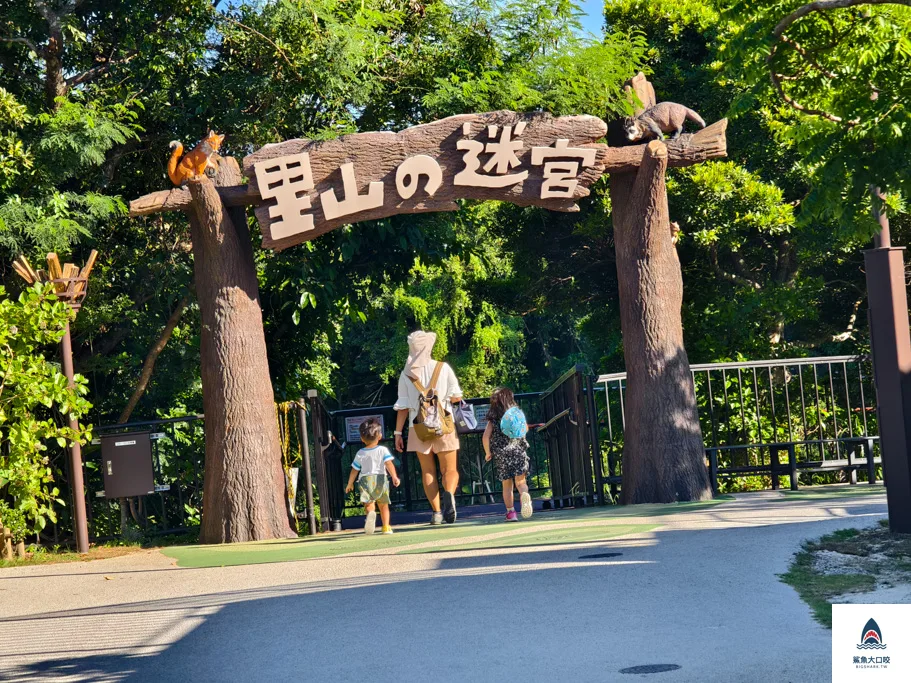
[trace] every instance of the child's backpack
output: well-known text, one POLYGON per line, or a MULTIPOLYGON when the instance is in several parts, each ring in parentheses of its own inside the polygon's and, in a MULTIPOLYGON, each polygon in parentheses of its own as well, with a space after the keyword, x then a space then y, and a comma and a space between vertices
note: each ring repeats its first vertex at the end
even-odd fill
POLYGON ((526 417, 522 410, 517 406, 513 406, 505 412, 500 421, 500 428, 504 435, 512 439, 516 439, 523 438, 527 434, 528 428, 526 417))
POLYGON ((429 389, 425 389, 419 381, 413 378, 410 379, 420 394, 417 413, 412 425, 415 435, 422 441, 430 441, 444 435, 452 433, 455 429, 452 414, 442 408, 438 397, 435 392, 437 380, 442 369, 443 363, 438 361, 431 378, 429 389))

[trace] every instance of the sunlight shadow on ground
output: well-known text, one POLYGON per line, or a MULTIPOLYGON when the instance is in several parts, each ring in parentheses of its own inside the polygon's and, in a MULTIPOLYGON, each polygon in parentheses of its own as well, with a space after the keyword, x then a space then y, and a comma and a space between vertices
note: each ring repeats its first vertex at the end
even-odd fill
MULTIPOLYGON (((561 678, 589 680, 596 670, 612 681, 611 672, 648 661, 674 661, 685 665, 680 676, 668 676, 670 681, 724 680, 724 663, 713 658, 693 657, 690 636, 703 639, 708 630, 751 624, 750 652, 767 664, 766 652, 775 651, 782 661, 807 661, 808 642, 817 649, 825 634, 816 636, 804 606, 778 581, 757 550, 776 546, 780 539, 818 535, 820 522, 689 530, 665 527, 658 533, 529 549, 520 546, 439 555, 432 568, 368 575, 60 611, 0 620, 0 678, 16 682, 55 677, 99 681, 158 681, 297 680, 304 674, 311 680, 369 680, 379 683, 407 680, 487 680, 509 676, 528 681, 542 681, 559 669, 561 678), (535 657, 511 657, 504 668, 499 632, 524 609, 534 631, 535 657), (379 667, 375 658, 351 656, 352 632, 364 620, 365 608, 376 618, 376 637, 382 630, 391 661, 379 667), (742 596, 743 582, 763 587, 763 610, 742 596), (54 632, 54 642, 77 644, 77 650, 45 650, 48 632, 54 632), (795 643, 781 624, 802 627, 803 639, 795 643), (607 551, 622 554, 601 561, 584 556, 607 551), (441 641, 441 622, 445 618, 447 640, 441 641), (296 646, 296 638, 306 639, 306 649, 296 646)), ((390 562, 413 562, 412 558, 390 556, 390 562)), ((776 680, 809 680, 793 676, 776 680)))

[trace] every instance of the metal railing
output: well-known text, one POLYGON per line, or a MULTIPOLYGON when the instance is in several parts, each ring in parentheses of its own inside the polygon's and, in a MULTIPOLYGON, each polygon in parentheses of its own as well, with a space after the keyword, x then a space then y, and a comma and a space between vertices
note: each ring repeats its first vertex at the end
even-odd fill
MULTIPOLYGON (((402 482, 400 487, 390 490, 391 502, 395 509, 410 510, 424 510, 429 509, 423 490, 420 466, 414 453, 395 453, 393 435, 396 413, 392 406, 373 407, 328 411, 330 429, 342 450, 340 461, 341 471, 346 477, 358 449, 362 446, 355 427, 367 416, 379 416, 383 420, 384 438, 381 442, 395 455, 395 464, 402 482)), ((459 491, 456 495, 457 505, 475 505, 498 502, 502 484, 496 478, 492 463, 485 461, 481 438, 486 425, 484 418, 489 399, 475 398, 465 400, 475 406, 479 416, 478 429, 470 433, 459 435, 458 467, 460 475, 459 491)), ((530 492, 536 496, 550 495, 550 479, 546 447, 542 437, 530 429, 528 436, 530 467, 528 482, 530 492)), ((536 424, 543 420, 537 393, 516 394, 515 398, 531 423, 536 424)), ((346 497, 344 505, 345 514, 357 514, 362 506, 354 492, 346 497)))
MULTIPOLYGON (((803 473, 844 471, 853 484, 859 472, 872 484, 880 462, 872 367, 868 357, 840 356, 795 359, 691 365, 709 472, 717 492, 745 477, 761 477, 750 485, 779 487, 779 477, 788 477, 794 489, 803 473)), ((534 495, 551 499, 556 507, 604 502, 615 496, 622 482, 626 373, 603 374, 595 379, 576 366, 545 392, 520 394, 516 396, 532 427, 528 434, 530 463, 529 486, 534 495)), ((148 534, 187 531, 198 525, 202 507, 204 456, 204 423, 202 415, 139 421, 95 428, 96 435, 150 430, 156 494, 141 497, 138 519, 148 534)), ((341 519, 362 508, 355 495, 343 494, 345 477, 360 443, 356 427, 366 415, 380 415, 384 422, 384 444, 393 450, 394 409, 390 406, 329 411, 315 392, 308 392, 306 425, 298 437, 298 449, 312 466, 316 487, 326 493, 319 502, 321 528, 339 528, 341 519)), ((459 506, 498 502, 501 488, 491 463, 485 462, 481 441, 487 398, 469 399, 479 411, 479 429, 461 436, 458 463, 460 477, 459 506)), ((94 444, 84 450, 90 526, 95 539, 114 537, 120 534, 120 511, 97 495, 103 488, 99 447, 94 444)), ((394 453, 403 485, 390 493, 396 509, 427 510, 419 465, 413 455, 394 453)), ((304 466, 299 497, 313 511, 312 492, 304 466)), ((318 521, 304 513, 314 527, 318 521)), ((68 525, 65 512, 60 526, 68 525)))
MULTIPOLYGON (((879 463, 875 392, 871 360, 863 355, 701 364, 691 366, 702 432, 713 475, 727 479, 765 474, 771 477, 771 486, 778 488, 778 475, 788 474, 795 488, 799 471, 821 471, 844 470, 855 483, 858 470, 866 471, 868 480, 875 480, 875 464, 879 463), (788 467, 778 465, 779 451, 788 453, 788 467)), ((608 481, 614 493, 621 479, 623 436, 626 424, 625 406, 626 372, 599 375, 595 393, 608 481)))

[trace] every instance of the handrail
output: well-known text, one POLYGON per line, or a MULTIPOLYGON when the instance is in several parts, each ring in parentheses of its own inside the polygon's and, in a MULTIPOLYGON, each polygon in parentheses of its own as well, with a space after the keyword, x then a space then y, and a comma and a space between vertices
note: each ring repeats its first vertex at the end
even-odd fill
POLYGON ((187 422, 204 418, 204 414, 192 414, 173 418, 133 421, 119 424, 105 425, 98 426, 93 428, 93 432, 107 431, 124 428, 128 428, 140 426, 151 426, 181 422, 187 422))
MULTIPOLYGON (((790 367, 834 363, 857 362, 868 360, 871 356, 865 355, 847 355, 843 356, 828 356, 804 358, 777 359, 767 360, 736 362, 727 362, 696 364, 689 366, 692 372, 720 370, 754 368, 777 367, 781 366, 790 367)), ((600 383, 626 379, 627 373, 625 372, 610 373, 599 375, 596 381, 600 383)))
POLYGON ((540 399, 542 400, 552 393, 561 385, 571 377, 577 373, 585 373, 585 367, 580 364, 576 364, 562 375, 547 389, 540 393, 540 399))
MULTIPOLYGON (((394 405, 377 405, 375 406, 367 406, 355 408, 347 408, 335 410, 326 410, 331 417, 356 417, 362 415, 387 411, 393 411, 394 405)), ((515 400, 536 400, 542 395, 538 392, 514 393, 515 400)), ((464 402, 474 405, 485 405, 489 403, 489 397, 483 397, 467 398, 463 397, 464 402)))
POLYGON ((867 436, 861 436, 830 438, 795 440, 745 444, 738 444, 719 446, 704 446, 704 451, 726 451, 746 449, 759 449, 768 448, 779 449, 791 446, 814 446, 822 444, 825 445, 837 443, 848 444, 854 443, 859 444, 869 441, 880 441, 879 435, 869 435, 867 436))
POLYGON ((571 408, 567 408, 557 414, 545 423, 541 425, 536 428, 536 432, 540 433, 549 428, 551 424, 564 417, 568 415, 570 416, 570 421, 573 422, 571 414, 571 408))

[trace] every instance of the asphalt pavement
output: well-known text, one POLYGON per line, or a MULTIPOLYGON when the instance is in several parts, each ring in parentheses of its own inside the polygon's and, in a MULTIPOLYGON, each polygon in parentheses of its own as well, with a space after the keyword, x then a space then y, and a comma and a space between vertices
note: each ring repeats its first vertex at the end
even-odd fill
POLYGON ((763 681, 805 683, 830 680, 830 632, 817 624, 792 589, 778 580, 802 542, 842 528, 870 526, 886 515, 885 497, 880 487, 872 495, 796 495, 762 492, 668 515, 628 515, 612 520, 538 515, 520 525, 478 524, 478 532, 436 542, 414 533, 415 543, 303 560, 220 567, 184 568, 157 550, 92 562, 0 569, 0 681, 372 681, 625 681, 712 682, 763 681))

